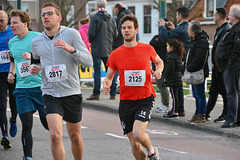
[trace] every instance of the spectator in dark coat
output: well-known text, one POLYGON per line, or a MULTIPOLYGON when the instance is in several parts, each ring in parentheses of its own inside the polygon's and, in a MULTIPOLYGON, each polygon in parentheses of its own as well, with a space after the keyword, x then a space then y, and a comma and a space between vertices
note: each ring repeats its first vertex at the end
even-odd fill
MULTIPOLYGON (((99 100, 100 98, 101 76, 101 60, 102 60, 105 66, 107 72, 107 67, 106 65, 111 52, 112 52, 113 41, 117 36, 117 31, 116 22, 112 16, 104 10, 107 4, 107 0, 96 0, 97 4, 97 8, 98 12, 91 18, 89 26, 88 35, 89 41, 91 44, 91 52, 93 57, 94 77, 94 87, 93 94, 86 100, 99 100)), ((116 92, 111 91, 110 94, 110 99, 115 99, 116 92)), ((114 89, 114 86, 110 87, 114 89)))
POLYGON ((216 53, 215 58, 218 69, 223 72, 223 77, 226 90, 227 94, 228 104, 227 119, 225 122, 221 127, 224 128, 229 128, 237 126, 237 125, 240 126, 240 97, 239 99, 240 91, 240 56, 240 42, 239 44, 240 38, 240 5, 233 5, 230 7, 229 18, 230 24, 232 24, 232 26, 220 41, 216 49, 216 53))
MULTIPOLYGON (((209 71, 207 59, 209 50, 208 36, 205 32, 201 30, 201 27, 199 22, 192 22, 189 26, 188 32, 190 37, 192 38, 191 41, 189 50, 188 55, 187 62, 185 63, 187 71, 192 72, 198 71, 199 70, 203 68, 204 70, 204 74, 205 78, 209 76, 209 71)), ((195 113, 193 116, 191 120, 186 121, 186 122, 196 124, 202 124, 206 123, 205 112, 206 114, 206 106, 205 85, 205 80, 202 84, 196 85, 192 85, 192 92, 194 99, 195 97, 196 107, 195 113)))
MULTIPOLYGON (((155 110, 155 111, 159 113, 160 112, 167 112, 169 109, 169 92, 168 87, 164 87, 163 85, 164 77, 159 78, 161 79, 156 79, 155 77, 155 82, 159 90, 161 97, 161 105, 156 107, 155 110)), ((159 56, 163 61, 164 63, 164 67, 166 64, 167 58, 167 54, 166 43, 162 42, 159 38, 159 35, 155 35, 151 40, 149 44, 153 47, 159 56)), ((152 63, 152 69, 155 70, 155 65, 156 64, 152 63)), ((165 66, 163 72, 162 74, 164 75, 165 69, 165 66)))
POLYGON ((121 33, 121 27, 120 23, 122 18, 127 14, 131 14, 131 12, 124 7, 123 8, 123 4, 120 2, 119 2, 115 4, 113 8, 115 14, 117 14, 116 21, 117 26, 118 34, 117 38, 114 40, 113 45, 113 50, 117 48, 122 45, 124 41, 123 42, 123 37, 121 33))
POLYGON ((184 50, 183 44, 176 39, 174 38, 172 38, 167 40, 167 50, 168 54, 165 67, 165 71, 163 75, 164 79, 163 86, 165 86, 170 87, 170 91, 172 98, 173 102, 172 103, 172 107, 171 112, 167 112, 169 113, 163 116, 168 119, 178 118, 179 114, 178 116, 178 87, 181 86, 182 82, 182 78, 181 74, 182 68, 182 61, 183 55, 185 52, 185 48, 184 50))
POLYGON ((214 14, 214 20, 218 27, 216 30, 216 33, 214 37, 214 41, 212 51, 212 65, 213 65, 212 69, 212 73, 211 84, 209 92, 209 97, 207 105, 206 120, 211 120, 210 114, 216 104, 218 96, 218 94, 221 94, 223 99, 223 109, 222 113, 218 118, 213 121, 216 122, 225 122, 225 121, 227 117, 227 107, 228 109, 227 95, 223 79, 222 71, 221 73, 217 68, 215 61, 215 54, 217 45, 226 32, 226 30, 230 28, 231 27, 228 23, 226 19, 227 17, 227 12, 225 8, 221 7, 222 8, 217 8, 214 14))

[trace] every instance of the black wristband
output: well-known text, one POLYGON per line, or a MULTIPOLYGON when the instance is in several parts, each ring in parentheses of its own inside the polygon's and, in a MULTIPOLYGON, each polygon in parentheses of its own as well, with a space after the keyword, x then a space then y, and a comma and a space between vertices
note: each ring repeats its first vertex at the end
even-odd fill
POLYGON ((8 72, 11 74, 14 76, 16 75, 12 73, 14 72, 8 72))

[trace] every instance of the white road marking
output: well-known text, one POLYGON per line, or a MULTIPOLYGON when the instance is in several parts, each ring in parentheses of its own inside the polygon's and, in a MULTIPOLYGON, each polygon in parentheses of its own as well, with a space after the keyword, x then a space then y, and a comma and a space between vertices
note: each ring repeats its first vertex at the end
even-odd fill
POLYGON ((146 129, 146 133, 147 132, 151 134, 158 134, 167 135, 171 135, 175 136, 180 135, 176 132, 164 130, 152 130, 146 129))
MULTIPOLYGON (((181 151, 170 149, 162 147, 155 147, 161 150, 166 150, 171 152, 175 152, 181 154, 189 154, 189 153, 181 151)), ((105 133, 106 135, 121 139, 129 139, 126 137, 120 136, 110 133, 105 133)))
POLYGON ((105 134, 116 138, 123 139, 129 139, 127 137, 121 136, 116 135, 111 133, 105 133, 105 134))

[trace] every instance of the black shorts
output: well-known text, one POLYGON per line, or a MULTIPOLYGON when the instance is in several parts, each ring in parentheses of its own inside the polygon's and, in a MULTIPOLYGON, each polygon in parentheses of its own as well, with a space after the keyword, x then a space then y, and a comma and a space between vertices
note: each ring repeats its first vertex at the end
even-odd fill
POLYGON ((134 122, 136 120, 142 121, 143 122, 150 121, 151 116, 154 103, 154 98, 152 95, 149 97, 144 99, 134 100, 120 100, 119 109, 119 115, 124 135, 132 131, 134 122))
POLYGON ((61 115, 65 121, 72 123, 76 123, 81 121, 82 117, 82 96, 80 93, 79 95, 75 95, 64 97, 54 97, 50 95, 43 95, 44 110, 46 115, 49 114, 56 113, 61 115))

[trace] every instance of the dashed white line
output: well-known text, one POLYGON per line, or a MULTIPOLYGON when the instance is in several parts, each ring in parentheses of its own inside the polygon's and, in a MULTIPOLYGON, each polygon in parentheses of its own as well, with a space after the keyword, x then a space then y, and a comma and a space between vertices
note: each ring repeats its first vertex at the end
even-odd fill
POLYGON ((110 136, 121 139, 129 139, 127 137, 121 136, 116 135, 111 133, 104 133, 109 136, 110 136))

